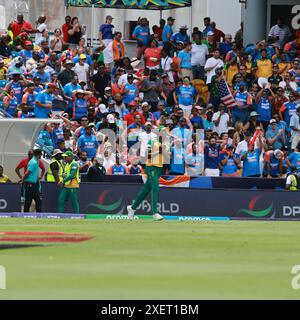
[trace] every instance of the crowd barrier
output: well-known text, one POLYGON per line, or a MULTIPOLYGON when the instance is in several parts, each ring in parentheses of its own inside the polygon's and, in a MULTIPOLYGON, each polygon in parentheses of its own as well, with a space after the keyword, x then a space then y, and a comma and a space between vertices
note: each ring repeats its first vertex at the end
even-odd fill
MULTIPOLYGON (((231 189, 206 189, 184 188, 161 188, 159 204, 159 212, 166 216, 197 217, 223 217, 233 219, 296 219, 300 218, 300 211, 299 192, 292 192, 280 190, 253 190, 231 189)), ((80 188, 79 195, 80 213, 93 215, 102 214, 117 216, 126 213, 126 206, 131 203, 137 193, 141 188, 141 184, 137 183, 99 183, 95 184, 87 183, 83 183, 80 188)), ((20 212, 20 203, 19 199, 20 189, 20 185, 14 184, 2 184, 0 187, 0 212, 20 212)), ((57 212, 57 201, 60 189, 56 185, 52 184, 42 183, 42 208, 43 212, 57 212)), ((143 215, 149 215, 151 211, 150 199, 146 199, 141 205, 138 212, 143 215)), ((69 204, 66 209, 66 212, 73 213, 69 204)))

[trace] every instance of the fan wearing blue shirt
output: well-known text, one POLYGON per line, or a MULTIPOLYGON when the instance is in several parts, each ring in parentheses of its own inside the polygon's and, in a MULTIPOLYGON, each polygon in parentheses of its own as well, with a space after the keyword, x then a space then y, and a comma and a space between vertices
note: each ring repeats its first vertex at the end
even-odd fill
POLYGON ((113 23, 112 25, 113 17, 109 15, 107 17, 106 15, 106 20, 105 24, 102 24, 99 29, 99 39, 104 41, 102 42, 104 42, 106 46, 114 39, 114 35, 113 31, 114 27, 113 23))
POLYGON ((288 131, 290 131, 289 128, 290 120, 291 118, 296 112, 297 103, 295 101, 295 95, 292 93, 290 93, 289 96, 289 101, 285 103, 284 104, 280 109, 281 114, 283 117, 287 125, 288 131))
POLYGON ((204 24, 205 28, 202 33, 202 35, 204 39, 207 38, 208 31, 209 32, 213 32, 213 28, 211 26, 211 19, 209 17, 205 17, 204 20, 204 24))
POLYGON ((34 74, 33 76, 36 77, 40 78, 40 80, 42 84, 46 84, 46 83, 50 82, 51 78, 50 73, 46 71, 45 70, 46 65, 43 63, 39 63, 37 66, 37 70, 34 74))
POLYGON ((219 167, 220 151, 221 147, 220 145, 216 143, 216 139, 214 136, 210 136, 208 144, 205 145, 204 152, 204 158, 205 176, 219 176, 219 167))
MULTIPOLYGON (((192 110, 192 118, 191 116, 190 121, 195 129, 195 127, 198 129, 203 129, 203 120, 198 111, 199 109, 198 110, 195 106, 192 110)), ((200 108, 199 105, 198 108, 200 108)))
POLYGON ((193 106, 195 101, 197 102, 199 97, 198 98, 198 93, 196 89, 190 84, 190 78, 186 76, 183 80, 183 85, 177 88, 176 92, 175 91, 174 96, 174 98, 175 102, 179 104, 180 108, 182 108, 184 112, 185 115, 190 116, 191 112, 193 106), (176 97, 176 93, 177 93, 178 98, 176 97))
POLYGON ((137 85, 132 81, 134 81, 134 77, 132 74, 128 74, 127 78, 128 82, 129 83, 125 84, 124 89, 123 101, 126 106, 128 106, 131 102, 135 101, 134 100, 138 95, 138 89, 137 85))
POLYGON ((37 97, 36 99, 34 111, 36 118, 43 118, 41 119, 49 118, 49 114, 51 113, 53 96, 53 91, 56 87, 56 85, 54 84, 48 84, 47 86, 46 84, 46 89, 40 92, 37 97))
POLYGON ((220 162, 222 169, 222 176, 229 176, 231 177, 238 176, 237 171, 239 168, 240 160, 238 155, 234 153, 234 149, 232 145, 227 145, 226 150, 225 152, 220 155, 220 162))
POLYGON ((182 142, 178 139, 176 139, 174 145, 171 149, 171 157, 170 170, 169 174, 172 175, 184 175, 185 173, 185 164, 186 152, 182 145, 182 142))
POLYGON ((187 44, 185 48, 185 49, 179 52, 178 57, 180 60, 180 68, 184 70, 191 70, 192 68, 191 60, 192 56, 191 50, 192 46, 191 44, 187 44))
POLYGON ((179 32, 173 33, 170 40, 174 45, 177 48, 181 42, 184 46, 189 43, 190 43, 190 37, 187 33, 188 28, 186 27, 188 26, 181 26, 179 32))
POLYGON ((64 133, 61 125, 59 124, 61 123, 56 123, 54 124, 53 125, 52 137, 53 145, 54 149, 58 149, 59 147, 58 143, 61 141, 65 141, 64 137, 64 133))
POLYGON ((141 17, 139 21, 139 25, 135 28, 133 33, 131 37, 137 41, 137 53, 136 55, 138 59, 142 59, 141 58, 145 50, 149 45, 150 41, 150 30, 148 25, 148 21, 146 17, 141 17))
POLYGON ((264 130, 267 130, 267 128, 271 119, 271 115, 272 107, 270 100, 268 96, 268 91, 263 88, 258 93, 256 97, 255 102, 257 106, 257 113, 259 114, 258 119, 258 121, 262 123, 264 130))
POLYGON ((288 167, 289 167, 288 172, 289 174, 291 171, 290 169, 293 167, 297 168, 298 172, 300 169, 300 143, 298 143, 297 147, 296 147, 294 152, 290 154, 286 160, 288 167))
POLYGON ((245 177, 259 177, 261 176, 260 167, 260 152, 259 148, 254 148, 253 144, 250 143, 248 146, 248 150, 241 153, 241 160, 243 161, 243 165, 242 176, 245 177))
POLYGON ((87 160, 90 161, 96 156, 97 150, 99 144, 95 135, 92 134, 92 129, 95 125, 92 123, 85 128, 85 135, 81 135, 77 142, 79 152, 86 152, 87 154, 87 160))
POLYGON ((64 94, 68 97, 70 98, 68 106, 69 111, 71 112, 71 109, 73 112, 73 102, 72 98, 73 96, 73 92, 77 90, 82 89, 80 85, 78 83, 78 76, 75 76, 70 83, 66 84, 64 87, 64 94))
POLYGON ((165 45, 169 43, 172 35, 173 35, 173 29, 172 27, 174 24, 175 19, 173 17, 169 17, 167 20, 167 24, 164 26, 162 36, 162 41, 164 42, 164 46, 165 45))

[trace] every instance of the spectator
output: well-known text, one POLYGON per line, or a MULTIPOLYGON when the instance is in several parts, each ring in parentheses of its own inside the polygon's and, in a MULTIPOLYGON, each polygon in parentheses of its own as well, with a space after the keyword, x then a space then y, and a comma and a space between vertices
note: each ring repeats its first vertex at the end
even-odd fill
POLYGON ((77 145, 78 152, 86 152, 87 154, 87 160, 90 161, 96 156, 97 151, 99 144, 95 136, 92 131, 95 126, 92 122, 85 129, 85 134, 80 136, 78 140, 77 145))
POLYGON ((114 36, 113 42, 112 42, 113 60, 115 64, 122 62, 125 57, 125 46, 122 40, 122 33, 120 32, 116 32, 114 36))
POLYGON ((226 37, 223 31, 220 30, 216 28, 216 24, 215 22, 211 22, 211 25, 210 23, 212 30, 213 34, 214 32, 215 37, 215 41, 218 43, 220 43, 222 38, 223 41, 226 37))
POLYGON ((162 72, 168 76, 170 82, 173 83, 174 83, 174 77, 172 69, 173 60, 172 59, 168 54, 167 50, 163 49, 162 49, 160 53, 161 55, 161 62, 162 72))
POLYGON ((207 73, 207 85, 210 85, 213 76, 216 75, 216 69, 218 68, 222 68, 224 67, 224 63, 220 58, 220 53, 219 49, 216 49, 213 54, 213 57, 210 58, 206 61, 205 68, 204 68, 207 73))
POLYGON ((135 28, 133 34, 132 33, 132 38, 137 41, 137 46, 136 55, 138 59, 141 59, 144 53, 144 52, 148 46, 150 41, 150 30, 148 25, 148 21, 146 17, 141 17, 139 21, 139 25, 135 28))
POLYGON ((87 182, 103 182, 106 174, 106 170, 104 166, 103 167, 104 159, 101 155, 97 155, 95 159, 94 160, 94 164, 88 168, 87 177, 87 182))
POLYGON ((95 92, 94 93, 96 97, 100 97, 104 95, 104 90, 106 87, 110 87, 111 82, 111 78, 109 74, 107 72, 103 63, 99 63, 98 72, 94 75, 92 76, 90 84, 91 86, 91 90, 95 92))
POLYGON ((255 103, 257 107, 258 116, 258 120, 262 126, 265 132, 267 129, 271 119, 272 109, 271 100, 269 96, 268 97, 269 91, 270 90, 263 88, 258 92, 258 93, 255 100, 255 103))
POLYGON ((66 16, 65 18, 65 22, 62 26, 62 32, 63 38, 63 42, 67 44, 69 43, 69 37, 68 30, 71 29, 72 25, 71 27, 71 18, 72 20, 71 16, 66 16))
POLYGON ((284 44, 288 41, 292 34, 288 26, 284 24, 284 19, 282 18, 278 18, 277 23, 276 25, 271 28, 269 34, 268 39, 271 43, 272 42, 281 49, 283 48, 284 44))
POLYGON ((85 173, 87 173, 89 168, 92 166, 92 162, 87 160, 87 152, 84 151, 79 153, 79 161, 78 159, 79 172, 80 174, 85 173))
POLYGON ((282 176, 283 170, 283 159, 284 157, 282 152, 278 149, 274 151, 272 150, 266 152, 265 157, 265 163, 264 167, 263 176, 269 178, 278 178, 282 176))
POLYGON ((11 181, 8 176, 3 173, 4 171, 3 166, 0 165, 0 184, 5 183, 11 183, 11 181))
POLYGON ((207 144, 205 144, 204 153, 204 160, 205 176, 210 176, 210 177, 214 176, 218 176, 220 175, 219 164, 221 145, 216 143, 216 138, 212 136, 211 136, 207 144))
POLYGON ((83 27, 80 23, 78 18, 77 17, 73 17, 71 21, 71 24, 68 31, 68 43, 70 44, 70 48, 73 49, 77 46, 79 45, 80 40, 85 33, 85 31, 83 27))
POLYGON ((81 54, 79 57, 79 61, 75 64, 74 71, 80 81, 85 81, 83 82, 88 83, 89 81, 89 74, 90 68, 88 64, 86 63, 86 59, 87 59, 85 54, 81 54))
POLYGON ((106 17, 106 22, 100 26, 99 31, 99 39, 103 41, 106 47, 113 41, 114 37, 114 32, 113 34, 114 26, 112 23, 114 18, 110 15, 109 15, 107 16, 106 17))
POLYGON ((36 99, 36 104, 34 110, 34 112, 37 118, 49 118, 52 108, 53 92, 56 86, 56 85, 51 83, 47 85, 46 84, 45 90, 41 91, 38 95, 36 99))
POLYGON ((134 100, 138 95, 138 87, 136 83, 134 81, 134 77, 132 74, 128 74, 127 79, 128 83, 126 85, 125 83, 124 90, 123 101, 125 104, 127 106, 134 101, 134 100))
POLYGON ((168 17, 167 22, 168 23, 164 26, 162 36, 162 40, 165 48, 167 48, 169 54, 170 52, 169 50, 171 49, 170 44, 170 40, 173 34, 173 28, 172 28, 174 24, 175 19, 172 17, 168 17))
POLYGON ((269 129, 266 133, 266 138, 268 143, 272 148, 274 150, 278 149, 280 150, 284 146, 286 142, 285 135, 285 128, 281 129, 277 129, 277 123, 275 119, 271 119, 270 121, 271 129, 269 129))
POLYGON ((203 108, 199 106, 196 106, 192 108, 191 116, 190 121, 193 126, 193 128, 194 130, 199 129, 203 129, 203 118, 201 116, 201 112, 203 108))
POLYGON ((220 104, 219 107, 219 111, 213 114, 213 116, 212 120, 214 123, 214 127, 213 131, 218 133, 219 137, 222 133, 228 133, 228 129, 231 123, 229 114, 225 111, 225 106, 222 104, 220 104))
POLYGON ((237 172, 239 168, 240 160, 238 155, 234 153, 234 147, 231 145, 227 145, 226 150, 221 153, 220 160, 220 164, 222 171, 222 176, 225 177, 237 177, 239 176, 237 172))
POLYGON ((65 69, 58 74, 58 79, 63 87, 69 83, 74 79, 75 73, 72 69, 74 66, 73 62, 70 60, 66 60, 64 63, 64 67, 65 69))
POLYGON ((189 176, 201 176, 203 173, 204 163, 204 159, 203 154, 197 149, 199 149, 195 143, 193 143, 192 146, 192 152, 187 155, 186 160, 186 174, 189 176))
POLYGON ((161 54, 160 55, 161 49, 162 48, 158 47, 158 43, 157 40, 153 39, 151 40, 150 41, 150 47, 145 50, 144 54, 145 66, 151 70, 158 70, 160 66, 161 54))
POLYGON ((242 151, 241 155, 241 159, 243 162, 242 176, 245 177, 259 177, 261 176, 260 165, 260 156, 262 152, 263 148, 262 136, 261 133, 258 137, 260 143, 259 146, 255 145, 251 143, 248 146, 248 150, 242 151))
POLYGON ((172 146, 171 149, 171 159, 169 175, 184 175, 185 173, 185 167, 186 151, 182 144, 181 140, 177 139, 175 139, 173 148, 172 146))
POLYGON ((271 87, 274 91, 274 89, 278 88, 279 84, 283 81, 283 79, 280 75, 279 72, 279 68, 278 64, 273 64, 272 70, 272 74, 268 79, 268 81, 271 85, 271 87))
POLYGON ((296 113, 292 115, 291 119, 290 119, 291 137, 291 143, 292 141, 291 148, 292 150, 296 150, 295 149, 298 144, 300 140, 300 105, 298 104, 296 108, 296 113))
POLYGON ((211 19, 209 17, 205 17, 204 20, 204 24, 205 28, 202 33, 204 39, 206 39, 207 38, 208 32, 213 32, 213 29, 211 25, 211 19))
POLYGON ((107 173, 107 174, 114 175, 126 175, 128 172, 127 166, 126 165, 121 163, 120 158, 120 156, 117 152, 116 154, 116 163, 108 168, 107 173))
POLYGON ((132 175, 142 175, 146 173, 141 165, 139 165, 139 158, 137 157, 133 157, 130 162, 131 163, 127 168, 127 174, 132 175))
POLYGON ((191 65, 192 55, 191 51, 192 47, 192 45, 193 44, 190 43, 186 44, 185 48, 178 53, 178 58, 180 69, 180 76, 182 79, 189 76, 190 80, 193 80, 192 64, 191 65))
POLYGON ((195 88, 191 85, 190 81, 191 79, 187 76, 185 76, 183 80, 183 85, 179 87, 173 95, 176 105, 177 103, 182 110, 183 110, 185 115, 189 117, 190 116, 193 105, 198 102, 199 96, 199 95, 195 88))
POLYGON ((268 58, 267 53, 267 48, 266 50, 265 48, 261 50, 261 58, 257 59, 255 63, 254 62, 254 67, 256 70, 256 77, 258 78, 263 77, 261 78, 266 78, 268 79, 272 74, 272 62, 270 58, 268 58))
POLYGON ((16 95, 15 97, 15 93, 14 89, 10 89, 4 99, 3 98, 4 110, 12 117, 16 117, 17 110, 18 104, 19 106, 18 101, 16 95))
MULTIPOLYGON (((190 37, 187 33, 188 27, 185 25, 180 27, 179 32, 173 33, 170 40, 172 45, 174 46, 175 51, 178 51, 179 47, 180 43, 181 44, 184 46, 186 46, 189 42, 190 44, 190 37)), ((182 47, 181 51, 183 49, 182 47)))
MULTIPOLYGON (((144 101, 148 102, 151 106, 151 111, 154 112, 157 110, 157 105, 159 101, 159 96, 162 90, 162 84, 161 80, 157 77, 157 72, 156 70, 152 70, 151 69, 149 78, 144 78, 141 83, 140 90, 140 91, 144 93, 143 101, 144 101)), ((126 89, 126 84, 125 87, 126 89)))
POLYGON ((137 150, 136 149, 138 148, 137 143, 139 141, 139 137, 142 132, 144 131, 144 127, 142 123, 142 115, 141 115, 138 113, 137 112, 134 116, 134 123, 130 124, 127 128, 127 147, 130 148, 137 150))
POLYGON ((194 37, 194 44, 193 42, 192 47, 191 54, 192 54, 191 58, 191 62, 193 74, 193 78, 196 79, 203 79, 204 81, 204 69, 209 53, 208 49, 206 45, 202 44, 202 39, 201 34, 195 34, 194 37))
POLYGON ((30 23, 24 20, 24 18, 23 14, 18 14, 17 17, 17 21, 14 21, 9 24, 8 29, 9 30, 11 30, 13 34, 13 38, 15 38, 21 34, 21 32, 31 33, 33 29, 30 23))
POLYGON ((232 113, 232 120, 233 124, 235 124, 237 120, 245 123, 247 121, 249 108, 251 107, 252 103, 252 99, 251 95, 247 92, 247 83, 243 81, 239 83, 238 89, 239 90, 235 91, 234 96, 237 106, 233 108, 232 113))

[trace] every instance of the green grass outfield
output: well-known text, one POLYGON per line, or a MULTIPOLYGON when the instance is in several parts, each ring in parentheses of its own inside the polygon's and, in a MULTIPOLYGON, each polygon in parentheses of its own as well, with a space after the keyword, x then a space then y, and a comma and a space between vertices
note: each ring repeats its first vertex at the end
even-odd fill
POLYGON ((292 275, 291 270, 293 265, 300 265, 300 222, 247 222, 243 221, 217 222, 184 222, 120 221, 87 220, 83 221, 65 220, 44 220, 0 219, 1 231, 52 231, 85 233, 94 236, 92 240, 77 244, 52 244, 46 247, 0 250, 0 264, 7 269, 7 290, 0 290, 0 299, 280 299, 300 299, 300 290, 293 290, 291 286, 292 275))

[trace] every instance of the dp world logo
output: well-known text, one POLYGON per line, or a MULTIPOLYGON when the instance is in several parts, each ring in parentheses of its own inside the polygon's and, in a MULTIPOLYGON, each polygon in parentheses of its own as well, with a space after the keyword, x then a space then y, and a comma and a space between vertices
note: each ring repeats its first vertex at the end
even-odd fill
POLYGON ((96 209, 98 213, 105 214, 123 214, 125 209, 125 204, 123 198, 121 198, 113 202, 109 202, 108 197, 111 192, 112 194, 112 190, 107 190, 103 192, 102 192, 98 198, 98 202, 96 203, 91 203, 87 206, 96 209))
POLYGON ((238 211, 239 215, 240 213, 257 218, 261 218, 269 216, 272 212, 274 216, 274 207, 273 203, 264 209, 262 210, 257 210, 258 207, 259 209, 259 203, 262 197, 260 196, 256 196, 251 200, 249 204, 248 209, 242 209, 238 211))

